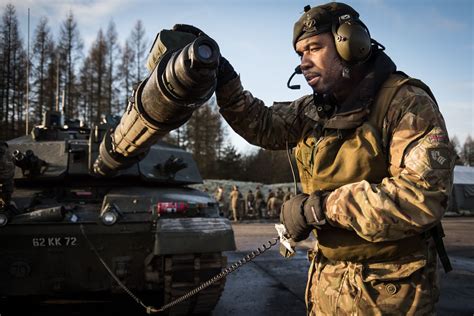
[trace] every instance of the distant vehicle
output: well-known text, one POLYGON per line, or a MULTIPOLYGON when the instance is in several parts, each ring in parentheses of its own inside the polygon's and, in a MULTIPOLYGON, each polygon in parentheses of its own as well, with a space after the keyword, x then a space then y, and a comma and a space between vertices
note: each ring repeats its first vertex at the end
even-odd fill
MULTIPOLYGON (((119 123, 112 120, 89 129, 76 124, 62 125, 60 112, 47 112, 42 126, 36 126, 30 135, 7 141, 15 162, 14 189, 9 206, 0 212, 0 295, 5 301, 33 297, 43 302, 107 300, 125 292, 106 270, 100 260, 104 262, 119 280, 138 297, 148 298, 148 303, 156 307, 171 301, 217 274, 227 264, 222 252, 235 249, 234 235, 229 220, 220 217, 217 202, 207 194, 187 186, 203 182, 190 153, 159 140, 164 134, 184 123, 195 109, 213 94, 215 87, 215 74, 219 54, 217 45, 206 36, 194 38, 187 37, 178 49, 169 49, 167 53, 154 57, 156 66, 151 76, 140 85, 119 123), (179 82, 181 90, 172 88, 179 82)), ((225 284, 225 278, 192 298, 171 309, 170 314, 209 313, 217 303, 225 284)), ((181 36, 180 32, 161 31, 154 44, 166 44, 166 37, 181 36)))

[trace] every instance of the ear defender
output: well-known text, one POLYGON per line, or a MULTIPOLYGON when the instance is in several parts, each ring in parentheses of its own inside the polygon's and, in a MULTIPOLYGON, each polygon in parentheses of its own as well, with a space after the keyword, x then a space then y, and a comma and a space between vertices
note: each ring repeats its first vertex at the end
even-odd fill
POLYGON ((354 19, 349 15, 347 14, 339 17, 339 23, 333 23, 332 30, 335 42, 336 49, 339 55, 342 59, 350 64, 354 64, 364 62, 370 56, 371 50, 371 40, 369 32, 366 26, 358 19, 354 19))

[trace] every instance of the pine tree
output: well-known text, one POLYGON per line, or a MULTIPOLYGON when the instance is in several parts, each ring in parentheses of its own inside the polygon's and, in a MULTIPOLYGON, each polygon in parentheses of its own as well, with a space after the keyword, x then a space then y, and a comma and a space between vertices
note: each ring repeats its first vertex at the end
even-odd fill
MULTIPOLYGON (((286 151, 282 150, 278 151, 271 150, 259 149, 256 153, 245 158, 244 166, 242 168, 246 172, 238 174, 244 174, 244 178, 239 178, 239 180, 263 182, 266 183, 275 183, 292 182, 293 178, 286 151)), ((292 156, 292 162, 295 166, 295 162, 292 156)))
POLYGON ((31 98, 32 112, 34 114, 32 119, 33 123, 37 124, 41 122, 41 118, 44 112, 44 111, 53 109, 52 96, 54 99, 54 94, 55 72, 50 70, 55 67, 55 59, 54 44, 48 24, 47 18, 43 17, 40 21, 36 28, 33 41, 32 63, 33 65, 31 73, 32 75, 32 81, 31 90, 32 94, 31 98))
POLYGON ((101 121, 101 117, 110 114, 107 88, 107 77, 109 73, 107 66, 107 57, 108 53, 106 40, 102 30, 99 30, 97 37, 91 47, 88 55, 84 62, 81 72, 81 87, 83 90, 82 100, 83 98, 83 105, 87 106, 87 115, 89 124, 97 124, 101 121))
POLYGON ((2 17, 2 22, 0 28, 0 55, 1 59, 0 64, 0 122, 2 126, 0 130, 0 138, 7 139, 18 135, 23 132, 21 129, 24 124, 23 117, 23 104, 26 87, 26 54, 23 47, 23 43, 18 30, 18 21, 15 8, 12 4, 7 4, 5 11, 2 17))
POLYGON ((145 30, 142 21, 138 20, 135 25, 132 31, 128 40, 129 45, 134 55, 133 66, 134 64, 134 70, 132 74, 134 84, 144 79, 146 73, 145 62, 145 57, 147 50, 147 45, 145 35, 145 30))
POLYGON ((215 164, 218 158, 218 148, 222 148, 222 120, 214 100, 211 100, 195 111, 187 124, 186 135, 187 143, 186 148, 191 151, 204 177, 211 177, 215 172, 215 164))
POLYGON ((118 65, 115 62, 120 54, 120 48, 117 37, 118 37, 115 24, 112 20, 109 24, 105 37, 105 41, 107 48, 107 61, 106 65, 107 69, 107 74, 105 83, 106 87, 107 99, 107 106, 106 111, 111 114, 121 114, 125 107, 120 105, 118 98, 118 94, 119 90, 117 87, 117 83, 118 79, 117 72, 118 65))
POLYGON ((240 180, 238 176, 244 173, 242 169, 243 167, 242 157, 241 156, 233 145, 227 145, 223 148, 221 158, 216 161, 215 168, 215 176, 212 178, 225 179, 240 180))
POLYGON ((461 156, 462 159, 465 165, 470 166, 474 166, 474 141, 469 134, 463 145, 461 156))
POLYGON ((82 55, 83 43, 80 37, 79 29, 72 13, 73 12, 69 12, 65 20, 62 24, 60 30, 60 35, 58 43, 59 55, 61 63, 60 64, 61 67, 60 72, 62 82, 61 86, 65 91, 65 100, 63 100, 65 119, 72 119, 78 116, 78 102, 79 94, 77 89, 76 76, 76 71, 75 66, 80 60, 82 55))
POLYGON ((44 83, 45 87, 45 104, 48 110, 56 110, 56 103, 58 95, 57 87, 59 71, 59 56, 57 46, 52 41, 52 46, 50 51, 48 51, 48 63, 46 73, 47 78, 44 83))
POLYGON ((454 149, 456 156, 455 164, 458 165, 463 165, 463 162, 461 158, 461 148, 460 143, 457 137, 458 136, 453 136, 450 140, 450 142, 454 149))
POLYGON ((26 88, 27 82, 26 69, 28 61, 27 54, 23 47, 23 43, 19 42, 18 50, 13 59, 15 67, 14 71, 13 88, 13 109, 11 117, 12 127, 12 132, 14 137, 24 135, 25 131, 25 124, 26 120, 25 113, 26 88))
POLYGON ((89 126, 94 122, 94 115, 93 111, 94 106, 93 89, 94 81, 93 74, 93 69, 90 56, 87 56, 84 60, 82 66, 80 70, 80 76, 79 80, 80 84, 79 87, 82 92, 80 102, 80 110, 79 114, 81 118, 83 118, 84 122, 89 126))
POLYGON ((133 77, 133 70, 132 68, 135 60, 135 56, 132 50, 128 41, 126 41, 122 50, 121 59, 119 66, 118 73, 121 83, 120 96, 120 100, 119 104, 125 108, 128 103, 128 99, 131 94, 134 82, 133 77))

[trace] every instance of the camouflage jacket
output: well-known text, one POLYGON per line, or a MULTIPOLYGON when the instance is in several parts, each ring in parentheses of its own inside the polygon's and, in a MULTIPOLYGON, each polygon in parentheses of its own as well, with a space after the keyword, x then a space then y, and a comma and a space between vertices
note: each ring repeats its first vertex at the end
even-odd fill
MULTIPOLYGON (((331 192, 326 201, 325 215, 332 226, 354 231, 363 239, 373 242, 396 240, 419 234, 429 229, 441 219, 446 208, 452 185, 452 178, 455 154, 450 144, 443 118, 434 100, 422 89, 408 85, 401 87, 393 99, 384 118, 382 134, 388 162, 387 176, 377 183, 371 183, 365 180, 345 184, 331 192)), ((344 103, 335 105, 335 112, 324 118, 319 111, 326 103, 316 103, 310 94, 292 102, 276 103, 267 108, 262 101, 243 89, 239 78, 234 79, 220 89, 216 94, 221 113, 235 131, 252 144, 265 148, 277 150, 285 149, 287 141, 291 148, 304 141, 308 134, 314 133, 315 126, 322 126, 326 128, 355 128, 366 119, 375 96, 381 84, 397 68, 385 53, 379 53, 373 62, 372 69, 362 81, 359 86, 344 103)))

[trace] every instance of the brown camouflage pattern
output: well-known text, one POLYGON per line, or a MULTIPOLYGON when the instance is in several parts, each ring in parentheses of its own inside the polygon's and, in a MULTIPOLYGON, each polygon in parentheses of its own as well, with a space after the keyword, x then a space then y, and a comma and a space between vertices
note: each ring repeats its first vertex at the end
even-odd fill
POLYGON ((379 263, 362 263, 343 261, 330 261, 321 256, 317 256, 313 262, 308 277, 308 285, 306 298, 309 315, 435 315, 435 303, 439 298, 439 286, 437 274, 437 259, 435 250, 432 246, 428 248, 428 253, 415 253, 395 261, 379 263))
MULTIPOLYGON (((379 183, 370 183, 364 180, 344 185, 334 190, 326 200, 325 215, 331 225, 352 231, 369 242, 391 241, 422 234, 439 222, 444 214, 451 189, 455 154, 450 144, 443 118, 436 104, 423 89, 406 85, 401 88, 393 100, 383 123, 382 136, 388 156, 388 175, 379 183)), ((308 281, 308 312, 312 315, 401 315, 426 315, 433 314, 438 295, 436 271, 437 257, 432 247, 425 247, 418 252, 395 260, 376 263, 360 263, 344 261, 332 261, 319 255, 313 262, 308 281)), ((311 111, 314 106, 311 96, 305 96, 291 103, 276 103, 271 107, 266 107, 262 101, 253 97, 251 93, 243 89, 237 77, 217 92, 217 99, 222 114, 236 132, 252 144, 270 149, 285 149, 286 141, 291 149, 299 142, 303 142, 311 132, 318 119, 311 111)))
POLYGON ((311 96, 305 96, 291 103, 289 102, 274 103, 272 107, 266 107, 263 101, 254 97, 249 91, 243 90, 239 76, 216 92, 217 101, 220 107, 220 112, 226 120, 236 132, 252 144, 268 149, 277 150, 281 150, 285 149, 285 143, 287 139, 291 149, 300 141, 303 130, 309 131, 313 126, 315 122, 307 119, 303 112, 304 107, 313 101, 311 96))
POLYGON ((354 230, 361 237, 369 241, 375 242, 400 239, 424 232, 440 220, 445 211, 452 184, 454 152, 450 144, 443 119, 436 105, 422 89, 410 86, 405 86, 400 89, 386 115, 384 133, 391 136, 388 143, 389 165, 389 177, 376 184, 362 181, 345 185, 329 194, 326 204, 326 216, 333 226, 354 230), (432 157, 438 152, 437 160, 432 157))

